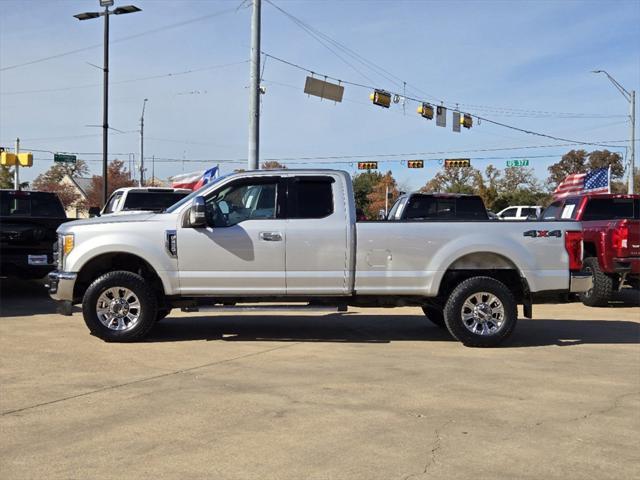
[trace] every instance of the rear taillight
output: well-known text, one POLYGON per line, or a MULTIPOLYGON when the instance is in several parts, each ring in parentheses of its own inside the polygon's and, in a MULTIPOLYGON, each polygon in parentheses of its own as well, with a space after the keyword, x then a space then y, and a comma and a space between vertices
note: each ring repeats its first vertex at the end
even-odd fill
POLYGON ((565 231, 565 247, 569 257, 569 268, 573 271, 582 269, 583 257, 583 236, 581 231, 565 231))
POLYGON ((625 223, 614 228, 612 232, 612 246, 615 251, 616 256, 621 257, 627 256, 623 253, 627 250, 628 246, 629 232, 629 226, 625 223))

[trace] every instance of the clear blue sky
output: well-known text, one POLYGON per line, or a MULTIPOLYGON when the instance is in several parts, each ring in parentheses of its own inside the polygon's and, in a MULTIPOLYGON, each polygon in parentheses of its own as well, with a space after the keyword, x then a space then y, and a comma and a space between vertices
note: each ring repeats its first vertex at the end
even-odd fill
MULTIPOLYGON (((579 141, 622 140, 628 138, 627 103, 604 76, 588 73, 594 69, 606 69, 628 89, 640 90, 640 1, 327 1, 275 1, 277 5, 413 86, 411 96, 460 104, 460 109, 515 126, 579 141), (594 118, 563 118, 531 115, 531 110, 601 115, 594 118)), ((188 161, 156 162, 155 173, 160 177, 207 168, 217 159, 243 159, 247 157, 248 63, 249 49, 250 8, 238 8, 242 1, 134 0, 116 2, 116 6, 134 3, 144 11, 112 18, 110 125, 127 133, 112 132, 109 155, 128 161, 128 152, 139 154, 138 122, 144 97, 149 99, 145 116, 145 155, 188 161), (179 26, 162 27, 227 10, 233 11, 179 26), (136 79, 200 69, 193 73, 143 80, 136 79), (149 30, 153 32, 133 38, 118 40, 149 30), (206 163, 189 162, 195 159, 212 159, 206 163)), ((441 167, 437 161, 427 161, 425 170, 410 170, 392 159, 471 157, 474 167, 483 168, 490 163, 503 168, 506 157, 529 158, 539 177, 546 178, 546 167, 572 146, 491 152, 462 152, 467 150, 562 143, 484 123, 459 133, 443 128, 417 116, 415 103, 383 109, 368 102, 369 90, 346 85, 344 102, 338 105, 303 94, 305 73, 267 58, 264 75, 267 92, 262 98, 261 158, 417 153, 421 155, 376 157, 382 170, 391 169, 404 188, 419 188, 441 167), (443 151, 462 151, 454 154, 426 154, 443 151)), ((89 126, 102 124, 102 71, 88 64, 102 65, 102 19, 79 22, 71 15, 98 8, 98 0, 21 1, 1 0, 0 5, 0 121, 0 145, 11 148, 17 136, 25 149, 93 153, 101 152, 101 129, 89 126), (17 68, 7 67, 90 46, 95 48, 17 68)), ((337 78, 396 91, 402 88, 351 58, 345 63, 272 6, 263 1, 263 51, 337 78)), ((52 165, 52 154, 36 151, 34 168, 22 170, 21 178, 29 180, 52 165)), ((307 163, 355 171, 354 163, 337 164, 322 160, 307 163)), ((100 172, 100 155, 82 155, 95 174, 100 172)), ((220 164, 223 172, 247 165, 244 161, 220 164)))

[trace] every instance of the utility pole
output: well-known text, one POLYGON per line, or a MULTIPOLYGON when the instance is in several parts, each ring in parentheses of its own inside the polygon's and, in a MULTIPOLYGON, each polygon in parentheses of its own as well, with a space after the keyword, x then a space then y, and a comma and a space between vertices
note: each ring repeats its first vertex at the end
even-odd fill
POLYGON ((144 116, 146 103, 148 100, 146 97, 143 102, 142 113, 140 119, 140 162, 141 160, 140 169, 140 175, 139 186, 144 186, 144 116))
MULTIPOLYGON (((20 189, 19 173, 19 162, 16 162, 14 169, 14 187, 15 191, 20 189)), ((16 138, 15 147, 15 155, 17 156, 19 153, 20 146, 20 142, 19 138, 16 138)))
POLYGON ((635 112, 635 90, 632 90, 630 95, 631 101, 631 133, 630 162, 630 173, 628 181, 628 194, 634 194, 635 192, 634 182, 635 178, 635 125, 636 121, 635 112))
POLYGON ((261 0, 252 0, 253 6, 251 25, 251 46, 249 98, 249 129, 248 152, 248 170, 255 170, 259 168, 259 134, 260 112, 260 52, 261 6, 261 0))
POLYGON ((591 73, 604 73, 610 81, 625 98, 630 104, 630 156, 629 165, 628 188, 628 194, 635 194, 634 182, 635 166, 635 125, 636 121, 635 114, 635 90, 629 92, 606 71, 604 70, 595 70, 591 73))
POLYGON ((104 51, 103 56, 104 60, 103 69, 103 170, 103 189, 102 206, 106 205, 108 194, 108 164, 108 108, 108 89, 109 67, 109 20, 110 14, 109 9, 109 5, 105 3, 104 18, 104 51))

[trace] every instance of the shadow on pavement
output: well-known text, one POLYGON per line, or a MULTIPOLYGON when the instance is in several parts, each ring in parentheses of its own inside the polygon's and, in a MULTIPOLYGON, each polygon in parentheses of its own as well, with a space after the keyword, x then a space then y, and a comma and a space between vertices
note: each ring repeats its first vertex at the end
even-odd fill
MULTIPOLYGON (((169 342, 199 340, 293 342, 383 343, 398 341, 454 341, 447 331, 431 324, 424 316, 416 315, 391 316, 359 314, 355 316, 334 314, 326 316, 245 316, 185 317, 165 319, 153 329, 146 341, 151 342, 169 342)), ((585 344, 640 344, 640 324, 628 321, 580 320, 524 320, 519 321, 514 334, 504 347, 532 347, 553 345, 566 346, 585 344)))

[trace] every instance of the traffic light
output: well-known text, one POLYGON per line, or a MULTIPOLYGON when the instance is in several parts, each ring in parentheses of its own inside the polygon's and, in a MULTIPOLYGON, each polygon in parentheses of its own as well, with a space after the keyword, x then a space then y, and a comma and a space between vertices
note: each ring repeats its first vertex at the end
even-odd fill
POLYGON ((361 170, 374 170, 378 168, 377 162, 358 162, 358 169, 361 170))
POLYGON ((422 105, 418 107, 417 111, 422 117, 430 120, 433 119, 434 114, 434 110, 433 106, 428 103, 422 103, 422 105))
POLYGON ((16 164, 17 162, 17 156, 13 153, 4 151, 0 153, 0 165, 7 166, 12 166, 16 164))
POLYGON ((460 122, 463 127, 469 129, 471 128, 473 124, 473 120, 471 115, 469 114, 464 114, 460 122))
POLYGON ((390 93, 382 90, 376 90, 370 94, 370 98, 374 104, 385 108, 389 108, 392 100, 392 97, 390 93))
POLYGON ((470 167, 470 159, 445 159, 444 164, 445 168, 453 168, 470 167))
POLYGON ((423 160, 410 160, 408 161, 407 162, 407 167, 410 168, 424 168, 424 164, 423 160))
POLYGON ((24 153, 19 153, 17 156, 19 165, 22 167, 32 167, 33 165, 33 154, 31 153, 26 152, 24 153))

